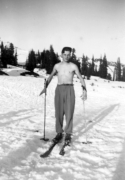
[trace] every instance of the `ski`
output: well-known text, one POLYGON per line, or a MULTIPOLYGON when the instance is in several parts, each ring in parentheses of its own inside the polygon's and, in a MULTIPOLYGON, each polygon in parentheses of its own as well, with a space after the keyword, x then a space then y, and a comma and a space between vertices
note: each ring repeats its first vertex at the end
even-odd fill
POLYGON ((65 148, 66 146, 70 146, 70 144, 66 142, 65 142, 62 147, 59 153, 60 155, 64 156, 65 152, 65 148))
POLYGON ((54 142, 50 145, 49 149, 39 156, 42 158, 45 158, 49 156, 51 153, 53 149, 56 145, 57 143, 58 145, 58 142, 54 142))

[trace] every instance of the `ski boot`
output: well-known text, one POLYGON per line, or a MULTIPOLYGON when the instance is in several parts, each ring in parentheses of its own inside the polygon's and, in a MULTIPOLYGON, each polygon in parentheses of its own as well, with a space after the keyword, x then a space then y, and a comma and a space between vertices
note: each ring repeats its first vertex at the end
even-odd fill
POLYGON ((72 134, 68 134, 68 132, 65 137, 65 144, 66 146, 70 146, 71 144, 71 138, 72 140, 71 135, 72 134))
POLYGON ((63 134, 61 133, 57 133, 57 134, 53 140, 52 141, 56 143, 61 141, 63 137, 63 134))

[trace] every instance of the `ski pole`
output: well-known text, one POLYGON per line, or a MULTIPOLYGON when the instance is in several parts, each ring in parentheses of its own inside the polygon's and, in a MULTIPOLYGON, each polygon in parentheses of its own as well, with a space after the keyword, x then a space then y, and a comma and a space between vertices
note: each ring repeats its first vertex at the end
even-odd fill
MULTIPOLYGON (((87 121, 86 123, 85 110, 85 103, 83 99, 83 109, 84 115, 85 125, 85 129, 86 131, 87 121)), ((85 144, 87 144, 87 132, 85 136, 86 141, 85 144)))
POLYGON ((46 119, 46 97, 47 93, 46 86, 46 80, 45 78, 44 85, 45 91, 44 104, 44 134, 43 138, 39 139, 41 140, 48 141, 50 139, 46 138, 45 137, 45 133, 46 119))
MULTIPOLYGON (((85 115, 85 103, 83 99, 83 109, 84 113, 85 125, 85 131, 87 127, 87 121, 85 115)), ((87 134, 87 132, 85 136, 86 142, 81 142, 84 144, 90 144, 93 143, 87 140, 88 139, 87 134)))

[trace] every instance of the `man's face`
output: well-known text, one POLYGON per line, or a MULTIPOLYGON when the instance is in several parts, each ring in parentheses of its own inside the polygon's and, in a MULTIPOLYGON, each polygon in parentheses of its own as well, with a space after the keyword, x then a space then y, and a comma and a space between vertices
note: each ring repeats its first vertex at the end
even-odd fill
POLYGON ((62 55, 63 61, 67 62, 70 58, 71 54, 70 51, 64 51, 64 53, 62 55))

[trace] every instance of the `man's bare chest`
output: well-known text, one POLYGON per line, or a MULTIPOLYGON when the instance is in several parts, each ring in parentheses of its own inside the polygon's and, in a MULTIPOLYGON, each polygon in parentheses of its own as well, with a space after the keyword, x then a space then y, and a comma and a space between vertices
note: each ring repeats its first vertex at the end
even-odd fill
POLYGON ((67 74, 72 75, 74 72, 70 66, 60 66, 57 70, 58 74, 62 74, 66 75, 64 74, 69 75, 67 74))

